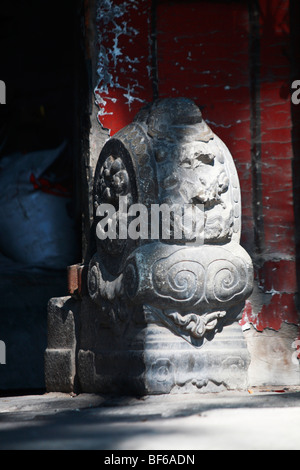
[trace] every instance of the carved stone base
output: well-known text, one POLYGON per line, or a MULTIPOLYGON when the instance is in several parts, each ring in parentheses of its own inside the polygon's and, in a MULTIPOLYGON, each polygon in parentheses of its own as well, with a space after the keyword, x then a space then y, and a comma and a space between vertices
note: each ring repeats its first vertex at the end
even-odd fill
POLYGON ((62 337, 61 344, 52 344, 52 348, 47 349, 45 358, 46 384, 48 391, 125 394, 136 395, 200 392, 211 392, 227 390, 247 389, 247 371, 249 363, 249 356, 241 329, 237 322, 223 327, 222 331, 215 334, 213 341, 207 341, 200 347, 195 347, 180 336, 173 333, 161 323, 151 321, 151 315, 136 315, 135 321, 122 323, 118 321, 113 325, 106 315, 100 313, 91 300, 86 297, 80 302, 67 297, 62 299, 51 299, 49 306, 49 337, 55 332, 55 338, 62 337))
POLYGON ((249 361, 248 353, 243 344, 243 340, 240 336, 235 325, 224 329, 217 340, 205 346, 200 350, 194 348, 179 337, 174 338, 164 326, 152 325, 146 328, 145 335, 145 350, 140 349, 127 351, 103 351, 98 353, 88 350, 79 350, 79 378, 83 392, 90 392, 131 394, 156 394, 207 392, 214 392, 226 390, 245 390, 247 386, 247 368, 249 361))

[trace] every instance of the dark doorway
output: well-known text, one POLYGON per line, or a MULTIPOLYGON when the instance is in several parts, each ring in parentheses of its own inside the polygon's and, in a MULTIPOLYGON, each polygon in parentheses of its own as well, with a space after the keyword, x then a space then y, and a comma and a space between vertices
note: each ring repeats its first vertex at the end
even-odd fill
POLYGON ((0 206, 2 211, 0 221, 0 310, 0 338, 6 344, 6 364, 0 365, 0 390, 15 389, 40 389, 44 387, 44 352, 47 341, 47 302, 52 297, 67 295, 67 265, 81 261, 81 200, 79 178, 81 110, 86 98, 86 74, 82 44, 83 30, 83 1, 65 0, 61 2, 49 0, 2 1, 0 15, 0 78, 6 85, 6 104, 0 107, 0 206))

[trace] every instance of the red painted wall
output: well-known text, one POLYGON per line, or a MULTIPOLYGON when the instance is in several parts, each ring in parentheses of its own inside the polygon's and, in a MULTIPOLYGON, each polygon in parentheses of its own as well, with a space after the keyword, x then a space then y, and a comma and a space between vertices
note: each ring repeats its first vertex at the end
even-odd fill
POLYGON ((98 119, 102 126, 110 130, 110 136, 130 122, 142 105, 156 97, 183 96, 193 99, 201 108, 204 118, 216 134, 226 143, 234 158, 241 184, 243 225, 241 243, 253 258, 258 291, 262 298, 260 311, 254 311, 251 301, 247 302, 241 325, 250 322, 260 331, 267 327, 278 330, 284 321, 298 324, 298 315, 295 303, 297 288, 295 232, 295 191, 293 191, 295 148, 292 138, 293 122, 293 106, 291 102, 291 74, 294 58, 292 54, 290 28, 290 0, 260 0, 258 9, 254 2, 240 1, 226 2, 222 1, 112 0, 101 3, 97 20, 99 45, 98 84, 95 90, 96 101, 99 107, 98 119))

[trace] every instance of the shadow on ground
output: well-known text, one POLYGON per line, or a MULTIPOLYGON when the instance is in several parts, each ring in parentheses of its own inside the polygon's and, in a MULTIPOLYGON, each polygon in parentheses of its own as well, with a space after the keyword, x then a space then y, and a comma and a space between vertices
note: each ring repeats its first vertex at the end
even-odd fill
POLYGON ((0 398, 0 449, 37 449, 77 450, 84 449, 118 450, 181 449, 291 449, 300 448, 299 438, 300 432, 300 391, 288 392, 252 393, 191 394, 169 396, 165 395, 140 398, 122 397, 118 398, 84 394, 73 397, 62 394, 47 394, 39 396, 0 398))

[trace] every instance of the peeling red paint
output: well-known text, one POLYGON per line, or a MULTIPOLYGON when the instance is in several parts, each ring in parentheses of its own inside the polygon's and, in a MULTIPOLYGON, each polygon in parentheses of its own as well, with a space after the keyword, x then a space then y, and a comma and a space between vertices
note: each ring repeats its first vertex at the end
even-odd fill
POLYGON ((283 322, 299 325, 299 318, 295 303, 294 294, 273 294, 269 303, 262 305, 261 309, 258 313, 254 312, 253 307, 250 300, 246 301, 246 303, 240 324, 243 328, 249 323, 253 325, 257 331, 262 331, 267 328, 270 328, 277 331, 280 329, 283 322))
POLYGON ((97 23, 99 43, 98 56, 98 71, 99 81, 95 91, 95 100, 99 108, 98 119, 103 127, 109 129, 111 135, 130 123, 137 112, 145 102, 152 101, 151 62, 150 49, 150 0, 100 0, 97 23))
MULTIPOLYGON (((260 163, 261 177, 262 207, 264 251, 260 262, 261 266, 257 268, 256 277, 261 294, 261 307, 259 312, 255 311, 249 299, 246 304, 241 322, 242 327, 250 323, 259 331, 269 328, 278 331, 283 322, 299 325, 299 316, 295 304, 295 294, 297 290, 297 281, 295 257, 295 226, 293 192, 293 174, 292 163, 293 155, 290 92, 290 60, 289 49, 290 45, 289 0, 260 0, 260 88, 259 92, 260 100, 261 146, 260 151, 261 159, 260 163)), ((259 298, 259 293, 255 295, 259 298)))

